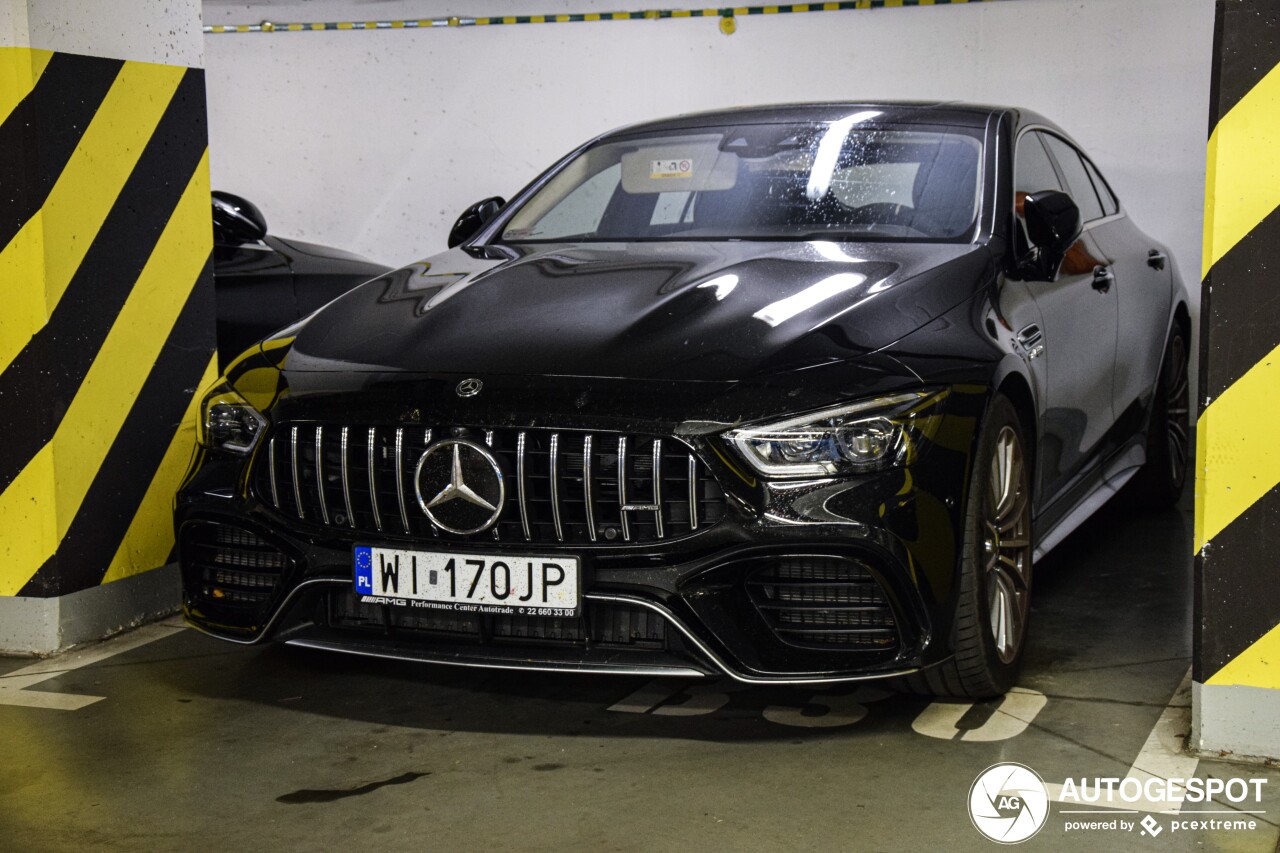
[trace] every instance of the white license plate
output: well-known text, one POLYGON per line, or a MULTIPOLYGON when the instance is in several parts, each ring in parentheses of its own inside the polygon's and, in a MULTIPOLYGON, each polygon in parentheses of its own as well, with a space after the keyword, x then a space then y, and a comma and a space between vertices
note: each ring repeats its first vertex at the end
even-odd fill
POLYGON ((355 591, 366 599, 377 599, 401 605, 474 612, 510 613, 539 616, 573 616, 579 613, 580 564, 578 557, 494 555, 406 550, 356 545, 353 556, 355 591))

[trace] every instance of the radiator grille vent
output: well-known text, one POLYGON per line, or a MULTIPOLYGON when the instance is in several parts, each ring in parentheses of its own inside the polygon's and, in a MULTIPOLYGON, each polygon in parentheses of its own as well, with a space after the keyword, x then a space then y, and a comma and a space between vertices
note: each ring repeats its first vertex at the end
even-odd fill
POLYGON ((642 543, 680 537, 715 524, 724 515, 724 494, 690 447, 671 437, 537 430, 434 429, 320 424, 284 424, 273 431, 257 463, 253 486, 258 497, 284 514, 325 527, 371 533, 457 538, 434 527, 415 497, 415 466, 431 441, 446 437, 464 437, 487 446, 502 467, 507 487, 503 509, 494 527, 464 538, 520 542, 588 544, 642 543))

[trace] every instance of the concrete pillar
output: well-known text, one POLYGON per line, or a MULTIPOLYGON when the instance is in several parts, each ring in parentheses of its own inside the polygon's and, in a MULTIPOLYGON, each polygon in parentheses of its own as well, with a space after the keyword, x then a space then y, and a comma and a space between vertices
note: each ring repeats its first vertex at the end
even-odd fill
POLYGON ((200 0, 112 3, 95 0, 0 0, 0 652, 48 653, 177 608, 177 570, 164 568, 172 550, 171 498, 191 455, 195 393, 213 378, 212 249, 200 0))
POLYGON ((1280 439, 1280 155, 1280 6, 1272 0, 1219 0, 1217 7, 1205 212, 1200 357, 1201 409, 1197 428, 1195 656, 1194 660, 1193 745, 1203 751, 1228 753, 1243 757, 1280 757, 1280 439))

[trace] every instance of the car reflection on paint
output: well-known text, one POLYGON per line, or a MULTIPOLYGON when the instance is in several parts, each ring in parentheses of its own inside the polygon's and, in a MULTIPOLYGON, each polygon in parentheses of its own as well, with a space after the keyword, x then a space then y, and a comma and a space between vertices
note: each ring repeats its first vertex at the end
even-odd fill
POLYGON ((661 675, 727 675, 747 683, 805 683, 879 678, 941 696, 992 697, 1014 685, 1027 640, 1034 563, 1122 486, 1154 506, 1176 502, 1186 479, 1189 315, 1167 250, 1137 229, 1097 167, 1061 129, 1028 110, 947 104, 845 103, 739 109, 652 122, 600 136, 571 153, 509 202, 488 197, 458 218, 446 252, 379 277, 243 354, 201 403, 199 448, 175 508, 189 622, 235 643, 273 640, 334 651, 468 666, 661 675))
POLYGON ((214 268, 217 315, 216 321, 219 369, 225 369, 232 358, 266 336, 308 314, 357 285, 388 271, 388 267, 343 250, 268 234, 265 218, 253 203, 229 193, 213 191, 212 204, 214 231, 214 268))

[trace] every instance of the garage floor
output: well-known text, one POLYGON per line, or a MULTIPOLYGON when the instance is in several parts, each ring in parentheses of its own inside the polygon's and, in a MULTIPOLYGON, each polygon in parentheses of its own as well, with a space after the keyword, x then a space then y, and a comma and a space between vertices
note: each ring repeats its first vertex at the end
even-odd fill
POLYGON ((0 847, 7 850, 330 849, 353 844, 376 849, 801 850, 990 849, 969 821, 966 797, 976 775, 994 762, 1017 761, 1032 767, 1051 785, 1068 777, 1125 777, 1133 764, 1203 777, 1266 776, 1265 795, 1255 831, 1176 831, 1161 814, 1156 839, 1141 828, 1066 831, 1069 819, 1140 821, 1146 814, 1065 815, 1057 804, 1033 849, 1211 849, 1273 851, 1280 831, 1280 772, 1167 754, 1152 731, 1187 732, 1190 694, 1177 691, 1190 667, 1190 500, 1180 510, 1133 517, 1116 500, 1039 566, 1034 633, 1021 691, 990 706, 936 704, 875 689, 743 689, 731 684, 467 671, 218 643, 170 621, 46 662, 0 658, 0 847))

